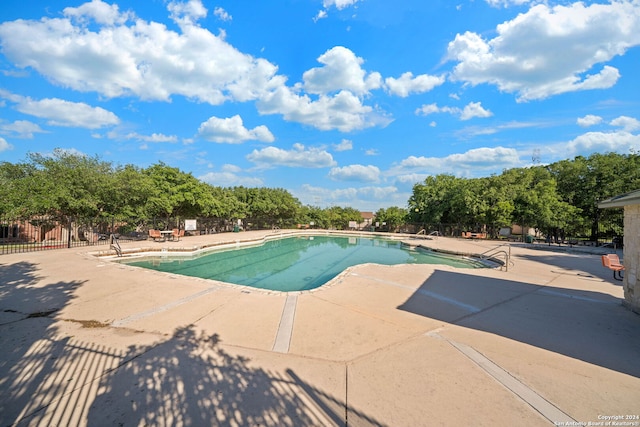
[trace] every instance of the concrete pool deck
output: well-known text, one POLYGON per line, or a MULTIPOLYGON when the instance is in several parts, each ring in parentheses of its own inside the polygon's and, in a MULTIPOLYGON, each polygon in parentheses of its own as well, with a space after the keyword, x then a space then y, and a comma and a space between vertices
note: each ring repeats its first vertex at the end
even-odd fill
MULTIPOLYGON (((640 349, 640 317, 621 306, 622 288, 602 266, 598 254, 533 249, 531 245, 512 244, 509 272, 498 269, 460 269, 439 265, 384 266, 368 264, 349 269, 328 286, 314 291, 284 294, 144 270, 96 258, 90 254, 106 247, 91 247, 0 256, 0 425, 215 425, 310 426, 339 425, 370 426, 463 425, 552 425, 563 422, 594 423, 610 421, 640 423, 640 349)), ((272 232, 243 232, 183 238, 180 242, 135 242, 123 244, 123 248, 177 248, 207 245, 216 241, 259 238, 272 232)), ((498 242, 441 238, 419 242, 432 248, 479 254, 497 247, 498 242)))

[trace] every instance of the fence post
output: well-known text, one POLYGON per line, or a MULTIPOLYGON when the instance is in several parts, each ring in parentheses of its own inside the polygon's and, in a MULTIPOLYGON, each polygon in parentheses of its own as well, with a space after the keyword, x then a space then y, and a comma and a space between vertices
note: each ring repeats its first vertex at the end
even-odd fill
POLYGON ((68 231, 68 242, 67 247, 70 248, 71 248, 72 227, 73 223, 73 220, 70 216, 69 218, 68 231))

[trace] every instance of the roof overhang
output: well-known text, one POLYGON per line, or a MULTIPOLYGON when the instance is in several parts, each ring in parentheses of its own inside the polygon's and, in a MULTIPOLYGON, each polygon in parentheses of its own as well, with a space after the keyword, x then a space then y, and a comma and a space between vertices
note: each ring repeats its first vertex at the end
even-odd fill
POLYGON ((604 200, 598 203, 598 208, 617 208, 624 207, 630 205, 640 204, 640 190, 636 190, 631 192, 616 196, 609 199, 604 200))

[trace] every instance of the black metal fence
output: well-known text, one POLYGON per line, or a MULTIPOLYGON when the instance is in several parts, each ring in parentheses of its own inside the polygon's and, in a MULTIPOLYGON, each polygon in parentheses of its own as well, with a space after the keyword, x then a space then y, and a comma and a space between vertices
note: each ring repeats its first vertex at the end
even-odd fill
POLYGON ((92 219, 64 216, 35 216, 28 218, 6 218, 0 217, 0 255, 5 254, 89 246, 110 245, 110 236, 114 235, 122 242, 149 239, 149 229, 168 230, 176 228, 180 230, 186 230, 186 235, 197 235, 239 231, 243 228, 238 225, 237 221, 217 218, 197 218, 193 219, 175 218, 154 218, 150 219, 130 218, 119 218, 113 217, 92 219))
MULTIPOLYGON (((118 218, 114 217, 93 219, 62 216, 36 216, 26 219, 4 218, 0 217, 0 254, 4 254, 99 245, 108 245, 112 234, 118 237, 121 242, 149 239, 149 229, 168 230, 175 228, 186 231, 186 235, 200 235, 224 232, 235 232, 247 229, 260 229, 253 224, 240 224, 235 220, 216 218, 200 218, 190 219, 178 218, 146 219, 118 218)), ((433 234, 450 237, 462 237, 555 244, 600 246, 607 245, 622 248, 622 229, 621 220, 599 224, 595 239, 592 233, 558 229, 543 231, 524 226, 499 227, 483 224, 472 226, 460 224, 430 224, 424 223, 402 224, 391 229, 385 225, 374 223, 364 230, 395 233, 400 232, 413 234, 418 233, 429 235, 433 234)))
POLYGON ((109 244, 109 238, 111 234, 120 234, 122 239, 146 239, 146 233, 132 233, 128 231, 133 226, 127 221, 114 218, 94 219, 86 219, 62 216, 35 216, 27 219, 15 218, 0 218, 0 254, 16 253, 45 250, 109 244))

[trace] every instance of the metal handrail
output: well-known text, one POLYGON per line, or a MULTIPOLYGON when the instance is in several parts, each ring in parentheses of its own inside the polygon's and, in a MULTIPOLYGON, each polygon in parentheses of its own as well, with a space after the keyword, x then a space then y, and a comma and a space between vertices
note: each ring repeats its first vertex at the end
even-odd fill
POLYGON ((110 247, 111 248, 115 250, 118 257, 122 257, 122 249, 119 243, 119 241, 117 237, 113 234, 111 234, 110 237, 111 242, 110 247))
POLYGON ((511 260, 511 245, 504 245, 504 244, 488 250, 479 255, 481 259, 495 258, 500 255, 504 256, 505 261, 503 266, 505 267, 505 271, 508 272, 509 265, 513 265, 513 262, 511 260), (499 249, 503 247, 507 247, 509 251, 499 249))

